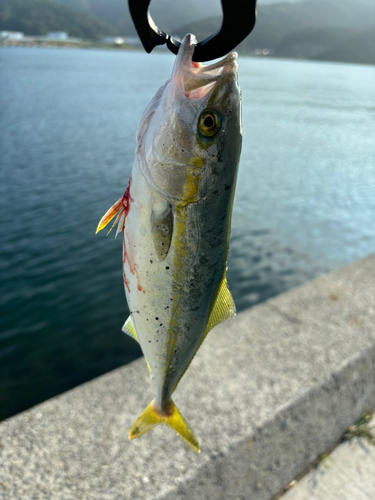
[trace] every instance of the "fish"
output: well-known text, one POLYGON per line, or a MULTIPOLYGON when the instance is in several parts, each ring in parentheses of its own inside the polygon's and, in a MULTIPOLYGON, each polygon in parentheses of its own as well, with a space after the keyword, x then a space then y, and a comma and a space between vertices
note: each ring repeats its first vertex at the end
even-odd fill
POLYGON ((116 235, 122 232, 122 263, 124 287, 130 314, 123 327, 123 331, 138 341, 142 349, 157 395, 136 420, 130 430, 129 439, 137 438, 162 422, 173 428, 192 449, 199 453, 200 446, 190 426, 173 402, 172 395, 178 384, 209 331, 218 324, 236 315, 236 308, 226 280, 232 210, 242 141, 241 96, 238 81, 238 57, 235 51, 219 61, 204 65, 192 60, 197 41, 194 35, 188 34, 184 38, 177 54, 170 79, 158 90, 144 112, 137 129, 135 158, 128 185, 123 196, 107 211, 98 224, 97 233, 116 217, 111 229, 118 224, 116 235))

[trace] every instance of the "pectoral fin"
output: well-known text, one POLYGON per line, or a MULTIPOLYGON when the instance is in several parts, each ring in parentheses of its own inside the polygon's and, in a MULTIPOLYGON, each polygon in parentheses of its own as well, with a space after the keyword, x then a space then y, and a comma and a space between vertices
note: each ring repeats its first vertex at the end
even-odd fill
POLYGON ((166 257, 169 251, 171 243, 173 230, 173 217, 172 208, 169 203, 165 210, 159 213, 155 210, 152 211, 150 220, 151 224, 152 237, 157 254, 160 261, 163 261, 166 257))

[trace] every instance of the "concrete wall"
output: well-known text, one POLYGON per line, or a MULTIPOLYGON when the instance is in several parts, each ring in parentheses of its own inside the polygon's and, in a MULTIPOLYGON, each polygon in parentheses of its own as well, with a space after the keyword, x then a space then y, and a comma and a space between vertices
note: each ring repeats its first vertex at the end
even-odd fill
POLYGON ((128 442, 127 433, 134 420, 154 396, 143 358, 33 408, 0 424, 0 499, 69 499, 246 500, 269 500, 319 455, 340 438, 345 429, 366 409, 375 408, 375 254, 367 258, 319 278, 239 314, 236 319, 221 325, 210 333, 176 391, 174 400, 195 431, 203 452, 197 456, 168 427, 160 426, 133 442, 128 442))

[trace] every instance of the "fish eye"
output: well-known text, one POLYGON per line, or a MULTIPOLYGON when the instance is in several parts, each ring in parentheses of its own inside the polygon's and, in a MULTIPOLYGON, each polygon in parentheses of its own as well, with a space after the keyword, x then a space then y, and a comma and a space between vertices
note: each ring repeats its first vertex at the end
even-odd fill
POLYGON ((219 130, 221 126, 221 118, 218 112, 214 110, 206 110, 201 113, 198 123, 199 132, 203 135, 207 137, 211 137, 215 135, 219 130))

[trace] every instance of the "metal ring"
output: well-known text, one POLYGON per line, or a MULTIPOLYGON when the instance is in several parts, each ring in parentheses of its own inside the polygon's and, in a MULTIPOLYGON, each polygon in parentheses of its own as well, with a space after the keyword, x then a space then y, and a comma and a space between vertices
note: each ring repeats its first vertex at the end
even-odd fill
MULTIPOLYGON (((223 15, 223 20, 221 28, 212 35, 197 44, 193 58, 194 62, 204 62, 221 57, 233 50, 237 45, 247 37, 254 28, 256 17, 256 0, 221 0, 223 15)), ((149 13, 149 7, 151 0, 128 0, 129 8, 131 16, 139 37, 147 53, 150 53, 156 46, 166 44, 168 48, 172 53, 177 54, 181 43, 158 28, 149 13)))

